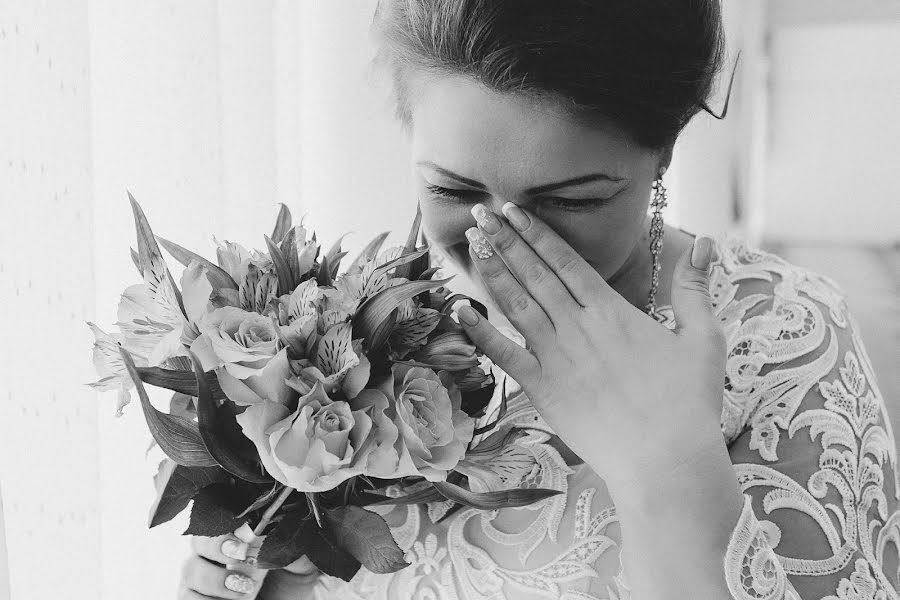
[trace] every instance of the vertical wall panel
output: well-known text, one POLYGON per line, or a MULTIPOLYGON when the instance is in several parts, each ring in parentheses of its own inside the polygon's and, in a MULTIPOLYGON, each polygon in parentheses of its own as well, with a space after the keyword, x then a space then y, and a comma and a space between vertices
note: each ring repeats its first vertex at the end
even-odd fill
POLYGON ((3 100, 0 116, 0 317, 0 426, 0 467, 12 597, 18 600, 42 600, 66 597, 99 598, 98 425, 95 395, 84 383, 93 380, 89 332, 83 321, 94 318, 93 221, 91 178, 88 0, 54 1, 0 1, 0 69, 3 100))
POLYGON ((769 239, 827 243, 888 244, 898 239, 900 215, 896 177, 900 156, 900 115, 897 110, 900 99, 900 22, 895 21, 779 26, 773 30, 771 55, 772 73, 771 121, 769 135, 768 187, 765 197, 765 233, 769 239))
MULTIPOLYGON (((136 245, 131 210, 125 193, 128 188, 142 205, 156 233, 211 256, 209 234, 221 231, 223 221, 222 151, 216 1, 189 1, 91 0, 93 130, 97 251, 95 259, 97 323, 112 329, 119 295, 128 284, 141 282, 127 251, 136 245)), ((152 600, 175 597, 180 565, 188 552, 187 540, 179 535, 186 525, 185 515, 148 532, 146 518, 155 493, 152 478, 161 455, 157 449, 145 459, 145 452, 151 438, 137 401, 126 407, 123 418, 114 418, 115 393, 100 395, 102 538, 102 599, 152 600)), ((161 409, 167 406, 168 395, 155 389, 151 397, 161 409)), ((177 282, 181 278, 174 260, 169 259, 177 282)))

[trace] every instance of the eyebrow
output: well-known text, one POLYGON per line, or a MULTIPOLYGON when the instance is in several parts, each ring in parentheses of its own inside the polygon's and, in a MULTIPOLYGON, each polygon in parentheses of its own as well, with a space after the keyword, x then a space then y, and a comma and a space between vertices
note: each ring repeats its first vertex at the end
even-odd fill
MULTIPOLYGON (((595 173, 577 177, 562 181, 542 185, 530 188, 524 192, 528 195, 537 195, 563 188, 576 186, 596 181, 622 181, 623 179, 600 173, 595 173)), ((479 182, 462 176, 444 168, 430 161, 419 161, 416 165, 425 166, 447 177, 479 190, 486 190, 485 186, 479 182)))

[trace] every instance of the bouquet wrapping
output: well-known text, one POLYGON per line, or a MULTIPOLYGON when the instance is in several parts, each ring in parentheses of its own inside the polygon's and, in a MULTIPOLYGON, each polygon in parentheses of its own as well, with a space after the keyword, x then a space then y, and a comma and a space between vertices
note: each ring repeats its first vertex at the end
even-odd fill
POLYGON ((487 510, 537 503, 559 491, 521 487, 528 464, 518 478, 503 458, 510 431, 495 427, 505 408, 505 393, 498 410, 485 411, 496 387, 489 362, 474 346, 451 315, 456 302, 467 301, 487 319, 486 307, 470 297, 451 293, 430 263, 428 247, 417 243, 421 216, 418 212, 404 246, 382 249, 389 233, 378 235, 344 269, 340 240, 323 254, 315 234, 302 224, 294 227, 289 209, 282 205, 264 251, 246 249, 238 243, 217 241, 215 263, 153 233, 141 207, 129 192, 137 234, 137 250, 131 256, 143 281, 126 288, 118 305, 117 333, 108 333, 88 322, 95 336, 94 361, 100 379, 89 386, 118 392, 118 417, 135 391, 154 442, 166 455, 155 478, 157 497, 150 511, 150 527, 166 522, 192 504, 186 535, 217 536, 233 532, 251 545, 246 564, 265 569, 281 568, 306 555, 322 572, 348 580, 363 566, 375 573, 391 573, 408 565, 400 548, 374 505, 441 502, 487 510), (148 400, 147 385, 172 391, 168 412, 159 410, 148 400), (160 247, 184 266, 179 286, 170 272, 160 247))

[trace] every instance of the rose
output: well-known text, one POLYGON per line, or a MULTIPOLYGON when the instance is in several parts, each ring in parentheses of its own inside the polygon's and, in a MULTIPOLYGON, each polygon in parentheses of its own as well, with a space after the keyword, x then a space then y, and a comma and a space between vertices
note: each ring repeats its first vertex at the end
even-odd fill
POLYGON ((474 420, 461 410, 461 393, 448 372, 442 371, 436 373, 431 369, 394 363, 392 367, 394 409, 393 420, 403 444, 402 450, 408 452, 415 467, 428 481, 442 481, 464 456, 468 444, 473 437, 474 420))
POLYGON ((360 458, 360 466, 362 474, 383 479, 394 479, 402 477, 420 475, 406 446, 404 439, 400 437, 398 428, 394 421, 396 411, 392 400, 393 394, 389 388, 387 396, 381 389, 365 388, 349 402, 355 410, 364 410, 371 417, 373 424, 371 438, 368 443, 366 455, 360 458))
POLYGON ((285 379, 291 375, 286 349, 279 347, 278 334, 270 318, 234 307, 226 306, 206 314, 197 325, 201 334, 191 343, 191 349, 200 361, 204 371, 215 369, 222 389, 231 400, 241 405, 255 404, 265 399, 288 405, 298 394, 286 384, 285 379))
POLYGON ((317 382, 309 393, 301 397, 294 411, 279 403, 265 400, 248 408, 236 418, 245 436, 253 442, 268 473, 281 483, 303 492, 318 492, 332 489, 345 480, 360 473, 367 460, 365 451, 372 427, 372 420, 364 410, 352 410, 347 402, 330 400, 322 384, 317 382))

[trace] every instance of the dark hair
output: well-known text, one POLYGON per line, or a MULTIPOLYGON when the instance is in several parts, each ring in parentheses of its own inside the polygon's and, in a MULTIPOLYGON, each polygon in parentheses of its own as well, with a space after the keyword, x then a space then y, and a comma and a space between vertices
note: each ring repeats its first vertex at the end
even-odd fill
POLYGON ((602 116, 623 128, 642 146, 658 150, 673 142, 695 114, 703 109, 721 120, 727 111, 727 99, 721 115, 715 115, 706 103, 724 59, 725 49, 720 0, 379 0, 373 25, 380 42, 379 62, 388 64, 392 71, 398 116, 408 124, 407 74, 411 67, 434 72, 470 76, 499 92, 521 92, 555 100, 577 117, 602 116))

